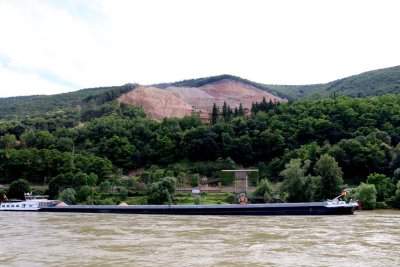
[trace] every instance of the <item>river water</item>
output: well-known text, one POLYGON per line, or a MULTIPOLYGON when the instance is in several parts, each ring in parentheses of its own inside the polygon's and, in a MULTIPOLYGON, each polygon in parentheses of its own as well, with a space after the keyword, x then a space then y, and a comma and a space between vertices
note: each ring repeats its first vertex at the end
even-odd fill
POLYGON ((340 216, 266 216, 256 217, 234 216, 180 216, 89 214, 0 212, 0 266, 192 266, 400 266, 400 211, 374 211, 372 212, 358 212, 354 215, 340 216))

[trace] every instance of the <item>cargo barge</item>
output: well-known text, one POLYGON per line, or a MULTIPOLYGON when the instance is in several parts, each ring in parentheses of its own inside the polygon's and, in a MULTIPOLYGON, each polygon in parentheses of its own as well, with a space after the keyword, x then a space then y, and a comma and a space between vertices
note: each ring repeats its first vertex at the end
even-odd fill
POLYGON ((250 215, 254 216, 259 215, 340 215, 353 214, 355 208, 358 206, 357 203, 342 203, 320 202, 312 203, 283 203, 261 204, 248 204, 244 205, 236 204, 212 205, 140 205, 124 206, 102 205, 80 205, 45 207, 37 210, 41 212, 61 212, 84 213, 108 213, 131 214, 152 214, 175 215, 250 215))
POLYGON ((336 199, 331 201, 302 203, 281 203, 259 204, 232 204, 210 205, 129 205, 125 206, 111 205, 59 205, 61 201, 56 201, 38 197, 28 197, 25 201, 15 202, 3 202, 0 206, 0 211, 25 211, 71 213, 103 213, 126 214, 150 214, 173 215, 250 215, 252 216, 263 215, 340 215, 353 214, 354 210, 358 207, 357 203, 353 201, 347 202, 336 199))

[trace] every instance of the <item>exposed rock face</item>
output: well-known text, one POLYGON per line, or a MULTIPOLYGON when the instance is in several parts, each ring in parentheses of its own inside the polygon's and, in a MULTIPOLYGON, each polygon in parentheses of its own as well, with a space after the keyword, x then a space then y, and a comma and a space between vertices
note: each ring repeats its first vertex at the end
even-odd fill
POLYGON ((233 108, 238 106, 241 102, 244 108, 251 108, 251 104, 254 102, 261 102, 264 96, 268 102, 270 99, 274 102, 278 101, 279 102, 286 101, 265 91, 257 88, 251 85, 246 84, 241 82, 230 80, 222 80, 216 83, 208 84, 198 88, 201 90, 214 97, 214 101, 218 106, 222 106, 224 101, 233 108))
POLYGON ((154 87, 140 87, 120 96, 119 101, 125 103, 133 104, 142 106, 147 113, 152 117, 156 119, 161 119, 165 117, 183 117, 189 115, 194 111, 201 113, 203 117, 207 117, 214 103, 221 107, 224 101, 233 108, 238 106, 241 102, 244 108, 251 108, 252 102, 260 102, 265 97, 267 101, 271 100, 281 102, 287 101, 265 91, 239 81, 225 79, 217 82, 208 84, 200 87, 177 87, 171 86, 165 89, 161 89, 154 87))
POLYGON ((120 96, 118 100, 123 103, 127 103, 142 106, 144 109, 151 117, 159 120, 165 117, 183 117, 191 114, 192 107, 182 99, 177 96, 170 91, 156 88, 154 87, 139 87, 127 93, 120 96))

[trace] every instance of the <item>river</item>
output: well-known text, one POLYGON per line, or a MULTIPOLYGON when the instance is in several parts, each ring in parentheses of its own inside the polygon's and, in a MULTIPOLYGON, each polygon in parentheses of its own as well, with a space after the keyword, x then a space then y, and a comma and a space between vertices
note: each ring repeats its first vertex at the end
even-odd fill
POLYGON ((177 216, 141 215, 82 214, 19 212, 0 212, 0 266, 162 266, 400 266, 400 211, 362 211, 354 215, 340 216, 263 216, 259 217, 231 216, 177 216))

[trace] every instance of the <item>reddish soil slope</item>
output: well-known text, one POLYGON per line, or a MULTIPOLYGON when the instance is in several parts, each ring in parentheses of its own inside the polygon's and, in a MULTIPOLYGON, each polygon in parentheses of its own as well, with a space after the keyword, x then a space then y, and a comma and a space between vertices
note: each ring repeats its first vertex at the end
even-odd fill
POLYGON ((238 106, 241 102, 244 108, 250 108, 253 102, 261 102, 264 96, 267 101, 272 100, 273 102, 278 101, 287 101, 255 87, 235 80, 224 79, 217 82, 208 84, 197 88, 191 87, 177 87, 171 86, 165 89, 161 89, 154 87, 140 87, 127 93, 122 95, 119 99, 120 102, 133 104, 142 106, 149 115, 156 119, 161 119, 165 117, 181 117, 192 114, 192 111, 199 112, 206 118, 214 103, 222 107, 224 100, 233 108, 238 106))
POLYGON ((175 95, 171 91, 160 89, 153 87, 140 87, 120 96, 118 100, 123 103, 127 103, 142 106, 144 109, 151 117, 159 120, 165 117, 183 117, 191 114, 192 107, 182 99, 175 95))

